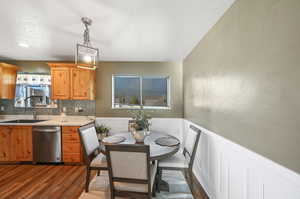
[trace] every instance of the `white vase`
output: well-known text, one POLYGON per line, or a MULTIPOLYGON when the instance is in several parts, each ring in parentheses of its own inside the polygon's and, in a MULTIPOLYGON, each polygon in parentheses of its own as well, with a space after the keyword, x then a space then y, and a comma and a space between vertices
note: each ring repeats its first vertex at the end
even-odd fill
POLYGON ((145 138, 147 135, 147 131, 145 130, 138 130, 140 131, 135 130, 131 132, 133 133, 132 134, 135 139, 137 143, 143 143, 145 138))

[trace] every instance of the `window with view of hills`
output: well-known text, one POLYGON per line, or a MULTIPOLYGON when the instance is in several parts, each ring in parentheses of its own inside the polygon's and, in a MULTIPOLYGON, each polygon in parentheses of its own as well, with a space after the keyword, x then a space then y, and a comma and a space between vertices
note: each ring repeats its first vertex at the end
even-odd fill
POLYGON ((112 104, 113 108, 139 108, 141 105, 145 108, 152 108, 156 109, 163 108, 169 108, 169 77, 140 76, 113 75, 113 89, 112 104))

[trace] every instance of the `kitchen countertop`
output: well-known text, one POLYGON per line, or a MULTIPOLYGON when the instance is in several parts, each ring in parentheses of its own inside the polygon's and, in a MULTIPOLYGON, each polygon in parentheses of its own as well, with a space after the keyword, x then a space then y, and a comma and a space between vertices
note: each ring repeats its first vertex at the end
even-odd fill
MULTIPOLYGON (((51 116, 45 115, 44 117, 43 115, 38 117, 38 120, 46 120, 46 121, 31 123, 0 123, 0 126, 82 126, 95 121, 95 117, 93 116, 66 116, 62 117, 58 116, 51 116)), ((24 120, 29 119, 27 120, 32 120, 32 116, 30 115, 1 115, 0 118, 0 122, 8 121, 12 120, 16 120, 20 119, 24 120)))

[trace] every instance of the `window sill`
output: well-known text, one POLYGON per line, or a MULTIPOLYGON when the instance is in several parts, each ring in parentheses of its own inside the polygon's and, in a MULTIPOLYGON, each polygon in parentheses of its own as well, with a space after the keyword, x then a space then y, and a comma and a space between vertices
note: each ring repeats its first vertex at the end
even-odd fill
MULTIPOLYGON (((119 110, 139 110, 142 108, 139 106, 123 106, 121 107, 112 107, 112 109, 119 110)), ((143 109, 146 110, 171 110, 171 107, 164 107, 148 106, 143 106, 143 109)))

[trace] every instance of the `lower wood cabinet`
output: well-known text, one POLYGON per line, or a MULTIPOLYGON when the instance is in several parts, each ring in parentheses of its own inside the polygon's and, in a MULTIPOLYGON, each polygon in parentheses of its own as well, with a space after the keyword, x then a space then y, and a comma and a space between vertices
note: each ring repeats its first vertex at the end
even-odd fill
POLYGON ((0 128, 0 161, 10 161, 11 159, 11 133, 12 129, 10 127, 2 126, 0 128))
POLYGON ((62 137, 63 161, 66 163, 83 163, 83 155, 82 148, 80 143, 80 139, 79 135, 78 130, 79 127, 64 126, 63 128, 62 126, 62 137))
POLYGON ((32 161, 33 159, 32 144, 32 127, 30 126, 0 126, 0 161, 12 161, 16 162, 23 161, 32 161))
MULTIPOLYGON (((33 161, 32 133, 32 126, 0 126, 0 162, 12 162, 33 161)), ((68 163, 83 163, 83 153, 80 141, 78 130, 79 127, 67 126, 62 126, 62 150, 63 162, 68 163)))
POLYGON ((13 161, 31 161, 33 160, 32 143, 32 127, 16 127, 12 128, 12 144, 12 152, 11 157, 13 161))

